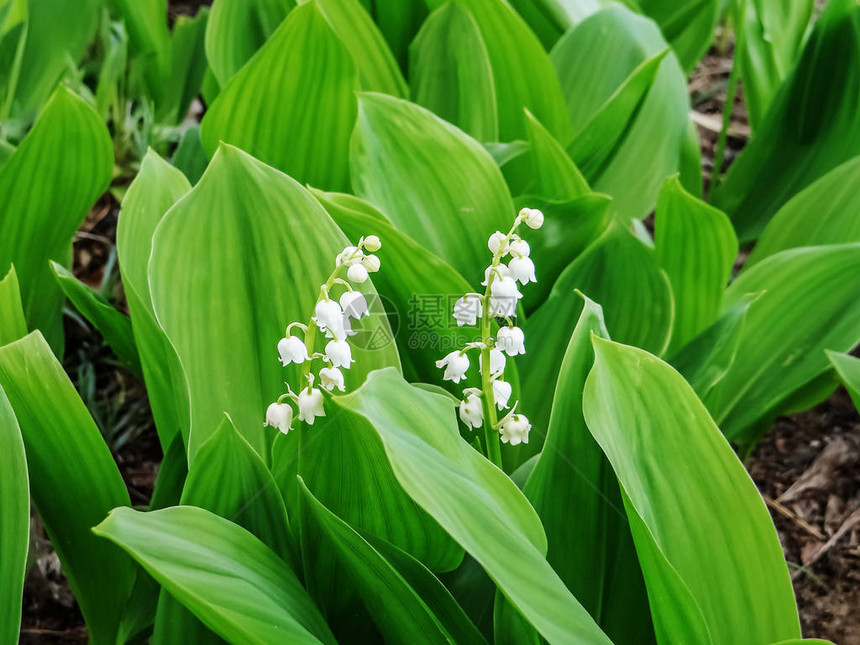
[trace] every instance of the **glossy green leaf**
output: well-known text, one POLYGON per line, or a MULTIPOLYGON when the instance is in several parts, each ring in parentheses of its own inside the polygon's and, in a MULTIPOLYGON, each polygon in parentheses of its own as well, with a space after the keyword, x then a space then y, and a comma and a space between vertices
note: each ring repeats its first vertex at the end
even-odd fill
POLYGON ((400 98, 408 97, 409 89, 392 54, 379 30, 359 0, 299 0, 300 4, 310 2, 316 4, 334 32, 349 52, 358 71, 361 90, 389 93, 400 98))
POLYGON ((204 117, 201 126, 201 138, 205 149, 211 156, 222 141, 239 147, 300 181, 331 190, 345 190, 349 187, 348 154, 349 137, 355 122, 357 109, 355 92, 358 87, 358 74, 349 53, 327 22, 316 2, 309 2, 294 9, 251 61, 224 86, 204 117))
POLYGON ((410 65, 411 99, 457 127, 479 141, 497 141, 499 136, 495 86, 489 55, 477 24, 469 11, 455 1, 450 0, 433 12, 423 25, 410 47, 410 65))
POLYGON ((174 152, 171 163, 182 172, 192 185, 197 183, 208 165, 209 159, 202 145, 199 126, 187 129, 174 152))
POLYGON ((115 642, 121 614, 135 578, 134 564, 119 550, 95 537, 90 529, 104 518, 112 508, 129 505, 129 497, 123 480, 106 444, 71 382, 40 333, 36 331, 20 340, 0 348, 0 386, 5 392, 18 420, 25 447, 32 496, 86 622, 90 637, 95 642, 115 642))
POLYGON ((255 53, 278 27, 295 4, 295 0, 216 0, 213 5, 205 36, 205 49, 207 62, 218 84, 223 87, 255 53))
POLYGON ((794 196, 777 212, 765 228, 744 266, 745 270, 763 259, 780 251, 796 247, 846 243, 860 241, 860 218, 856 217, 860 209, 860 195, 855 187, 860 181, 860 156, 857 156, 827 173, 794 196))
POLYGON ((119 545, 135 558, 163 587, 195 613, 205 624, 222 637, 233 643, 335 643, 322 616, 288 566, 264 544, 243 528, 208 511, 192 506, 180 506, 146 513, 124 508, 116 509, 92 531, 119 545))
POLYGON ((681 2, 673 0, 638 0, 638 6, 643 12, 657 22, 664 36, 673 49, 685 71, 690 72, 704 55, 713 41, 714 33, 723 4, 721 0, 685 0, 681 2))
POLYGON ((860 358, 855 357, 848 354, 827 351, 827 356, 852 399, 856 408, 860 411, 860 358))
POLYGON ((600 306, 586 298, 580 318, 567 346, 555 390, 549 424, 543 448, 522 490, 541 518, 548 540, 547 560, 565 584, 615 643, 644 643, 654 639, 646 594, 615 476, 606 458, 586 427, 582 411, 582 394, 585 380, 593 364, 592 335, 608 338, 600 306))
POLYGON ((21 620, 23 591, 29 543, 30 499, 27 463, 21 431, 12 408, 2 386, 0 386, 0 452, 3 456, 3 467, 0 471, 0 641, 7 643, 17 642, 21 620))
POLYGON ((401 68, 406 71, 408 62, 408 48, 417 33, 428 15, 428 4, 423 0, 400 0, 396 2, 379 3, 374 0, 361 0, 363 4, 381 31, 401 68))
POLYGON ((14 266, 10 266, 8 272, 0 282, 0 347, 21 338, 27 334, 27 326, 23 311, 18 281, 14 266))
POLYGON ((11 157, 0 168, 0 266, 15 265, 29 328, 40 329, 56 351, 61 351, 63 345, 61 323, 62 295, 47 260, 64 261, 67 257, 72 238, 87 211, 108 185, 111 177, 113 158, 109 133, 95 110, 65 87, 59 87, 45 107, 33 128, 11 157))
POLYGON ((483 276, 487 261, 486 237, 495 230, 509 230, 513 217, 513 205, 501 172, 487 151, 466 134, 417 105, 381 94, 360 95, 358 120, 351 144, 350 162, 352 183, 357 194, 382 210, 398 228, 448 262, 468 280, 483 276))
POLYGON ((66 268, 55 262, 51 262, 51 267, 63 292, 76 308, 100 333, 122 363, 137 376, 141 375, 140 361, 134 337, 130 318, 111 305, 99 294, 81 282, 66 268))
POLYGON ((736 55, 744 90, 744 100, 750 124, 754 132, 766 118, 767 111, 781 84, 796 64, 806 30, 815 5, 814 0, 746 0, 742 45, 736 55))
POLYGON ((655 357, 642 350, 594 338, 595 365, 586 382, 582 408, 588 426, 608 458, 618 477, 649 594, 656 632, 660 642, 732 643, 766 643, 800 636, 799 621, 788 570, 772 520, 753 482, 701 402, 680 374, 655 357))
MULTIPOLYGON (((388 560, 355 530, 320 503, 301 482, 302 522, 312 525, 316 534, 321 535, 326 546, 334 550, 348 573, 351 585, 355 588, 387 642, 408 642, 420 633, 423 643, 477 643, 486 642, 461 612, 461 622, 453 627, 472 627, 467 631, 450 631, 451 627, 434 614, 418 593, 388 560)), ((454 612, 458 607, 448 593, 448 601, 454 612)), ((425 569, 427 576, 433 575, 425 569)))
POLYGON ((654 240, 657 259, 670 280, 676 306, 672 338, 667 352, 671 355, 714 321, 718 317, 723 292, 728 282, 738 251, 738 243, 730 221, 725 214, 697 199, 684 190, 676 176, 667 180, 659 196, 656 210, 654 240))
POLYGON ((509 600, 550 642, 567 643, 574 641, 610 643, 606 637, 567 589, 544 558, 546 538, 536 513, 510 479, 460 438, 453 407, 446 397, 409 386, 393 369, 376 372, 356 395, 334 398, 338 403, 365 417, 373 426, 384 444, 387 456, 401 485, 432 516, 483 566, 509 600))
POLYGON ((621 5, 615 5, 591 15, 566 34, 553 48, 551 57, 560 79, 574 135, 581 143, 574 142, 570 150, 573 160, 582 171, 593 190, 611 195, 620 214, 627 219, 643 219, 653 208, 665 178, 678 170, 688 131, 689 102, 685 77, 674 54, 670 53, 663 58, 651 83, 647 82, 655 72, 652 67, 667 45, 657 26, 647 18, 636 14, 621 5), (641 101, 635 100, 646 88, 647 92, 641 101))
POLYGON ((200 92, 206 67, 206 61, 204 48, 205 32, 209 13, 207 8, 203 7, 193 17, 179 16, 173 26, 170 43, 170 67, 165 84, 166 88, 165 95, 157 106, 156 116, 162 121, 173 123, 181 122, 185 119, 192 101, 200 92))
MULTIPOLYGON (((335 257, 349 242, 311 195, 294 180, 229 145, 222 145, 200 182, 163 218, 154 236, 149 271, 152 298, 157 317, 184 366, 190 392, 191 424, 188 449, 191 463, 201 444, 214 432, 225 411, 254 448, 266 459, 273 431, 262 428, 266 407, 282 393, 284 380, 297 384, 299 373, 295 365, 285 369, 278 363, 276 347, 286 325, 293 321, 309 321, 321 286, 330 275, 335 257)), ((347 387, 357 387, 370 369, 398 364, 396 347, 391 343, 379 349, 358 347, 353 341, 353 358, 357 361, 346 375, 347 387)), ((384 317, 374 316, 363 321, 362 334, 369 339, 375 334, 390 338, 392 334, 384 317)), ((360 287, 367 294, 375 294, 370 280, 360 287)))
MULTIPOLYGON (((198 456, 188 474, 179 504, 203 508, 243 527, 258 538, 296 571, 295 546, 283 500, 272 475, 254 450, 235 428, 229 418, 225 418, 211 437, 201 446, 198 456)), ((198 619, 166 592, 162 592, 159 598, 153 638, 155 643, 190 642, 204 642, 212 634, 198 619)))
POLYGON ((586 195, 590 192, 589 186, 579 169, 561 145, 530 112, 526 111, 525 116, 527 136, 530 148, 528 158, 531 171, 531 183, 521 192, 539 195, 550 201, 571 201, 586 195))
POLYGON ((715 420, 728 438, 748 446, 753 444, 789 401, 789 397, 830 368, 824 350, 848 351, 860 341, 860 301, 856 297, 860 289, 860 243, 842 245, 800 248, 782 252, 768 258, 742 274, 727 290, 723 305, 724 311, 750 295, 762 293, 750 307, 734 361, 725 377, 703 399, 715 420))
POLYGON ((755 239, 771 218, 788 200, 807 186, 844 162, 856 156, 860 145, 860 113, 856 108, 855 96, 860 95, 860 7, 852 0, 835 0, 830 2, 813 27, 798 63, 780 88, 756 134, 732 164, 723 182, 711 194, 712 202, 731 216, 741 243, 755 239))
POLYGON ((188 396, 184 373, 174 349, 167 339, 156 318, 152 303, 147 269, 152 247, 152 238, 157 226, 168 209, 190 190, 190 185, 181 172, 173 168, 150 150, 142 162, 139 172, 130 186, 123 201, 117 227, 118 258, 135 339, 141 362, 141 366, 156 427, 163 450, 167 450, 175 436, 180 435, 186 442, 190 423, 188 396))

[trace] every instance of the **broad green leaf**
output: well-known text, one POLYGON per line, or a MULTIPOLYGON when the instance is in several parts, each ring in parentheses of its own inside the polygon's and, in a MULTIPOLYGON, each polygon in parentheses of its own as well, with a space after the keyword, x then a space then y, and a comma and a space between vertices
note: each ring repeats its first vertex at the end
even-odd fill
POLYGON ((156 116, 161 121, 171 123, 180 123, 185 119, 192 101, 200 92, 206 67, 206 63, 204 47, 205 31, 209 14, 208 9, 203 6, 194 17, 179 16, 173 26, 170 43, 170 68, 165 82, 166 92, 157 108, 156 116))
POLYGON ((142 370, 156 427, 163 450, 167 450, 175 436, 180 435, 186 442, 189 428, 188 394, 183 370, 175 351, 159 325, 152 304, 147 269, 152 247, 152 237, 159 222, 170 207, 190 190, 190 185, 181 172, 173 168, 150 150, 144 158, 139 171, 129 188, 123 201, 117 227, 117 241, 118 257, 135 340, 140 357, 142 370))
MULTIPOLYGON (((311 526, 316 534, 321 536, 326 547, 334 550, 337 558, 347 571, 351 585, 355 588, 387 642, 409 642, 419 633, 423 643, 480 643, 485 641, 459 609, 460 621, 450 626, 435 614, 409 582, 385 556, 348 524, 339 518, 316 499, 305 485, 301 482, 302 522, 311 526), (464 625, 469 631, 461 631, 464 625), (451 628, 461 628, 455 632, 451 628)), ((459 610, 452 597, 442 587, 441 592, 447 594, 447 601, 452 612, 459 610)), ((433 578, 432 574, 425 569, 426 576, 433 578)))
POLYGON ((615 476, 606 458, 586 427, 582 411, 582 394, 585 380, 593 364, 592 335, 608 338, 600 306, 586 298, 581 316, 567 346, 555 390, 549 424, 543 448, 522 490, 539 515, 547 535, 548 545, 547 559, 564 583, 615 643, 643 643, 654 638, 647 598, 615 476))
POLYGON ((677 176, 667 180, 659 196, 656 210, 654 240, 657 259, 670 280, 676 306, 672 338, 667 353, 671 355, 714 321, 718 317, 723 292, 728 282, 738 251, 738 244, 731 223, 725 214, 699 200, 684 190, 677 176))
POLYGON ((323 618, 289 567, 263 543, 243 528, 208 511, 192 506, 180 506, 146 513, 126 508, 115 509, 92 532, 117 544, 129 553, 169 592, 189 608, 210 628, 232 643, 335 643, 323 618))
POLYGON ((814 8, 814 0, 746 0, 743 4, 746 8, 743 29, 743 38, 736 56, 744 89, 744 100, 751 128, 755 131, 765 119, 769 107, 781 84, 796 64, 806 30, 814 8))
POLYGON ((349 185, 348 155, 349 137, 355 123, 357 109, 355 91, 358 87, 358 74, 349 53, 327 22, 316 2, 309 2, 294 9, 254 57, 222 89, 204 117, 201 126, 202 144, 211 156, 221 142, 232 143, 300 181, 331 190, 346 190, 349 185))
MULTIPOLYGON (((335 257, 349 242, 309 193, 289 177, 230 146, 222 145, 201 180, 162 220, 154 236, 148 273, 156 315, 184 367, 190 392, 191 424, 188 446, 191 463, 201 444, 214 432, 225 411, 265 461, 273 431, 262 428, 266 407, 282 393, 284 380, 298 384, 298 367, 282 368, 277 359, 276 345, 288 322, 310 320, 320 287, 330 275, 335 257)), ((346 374, 347 387, 357 387, 371 369, 398 364, 396 347, 390 343, 379 349, 358 347, 353 341, 354 366, 346 374)), ((392 337, 385 318, 374 316, 363 321, 362 337, 392 337)), ((375 293, 370 280, 360 287, 368 296, 375 293)))
POLYGON ((401 68, 406 71, 408 62, 408 48, 428 15, 428 7, 425 0, 399 0, 395 2, 380 3, 375 0, 361 0, 366 9, 371 15, 374 21, 381 31, 401 68))
POLYGON ((800 248, 781 252, 764 260, 742 274, 726 291, 722 308, 726 310, 750 295, 762 293, 749 309, 733 363, 723 379, 703 399, 715 420, 729 439, 750 447, 785 407, 794 393, 830 368, 824 350, 843 352, 852 349, 860 339, 860 243, 842 245, 800 248))
POLYGON ((736 643, 766 643, 800 636, 799 621, 788 571, 772 520, 753 482, 701 402, 680 374, 655 357, 642 350, 594 338, 595 364, 585 384, 583 407, 586 424, 608 458, 618 478, 651 601, 651 609, 659 642, 736 643))
POLYGON ((860 411, 860 358, 855 357, 848 354, 826 351, 827 355, 830 362, 833 366, 852 399, 856 408, 860 411))
POLYGON ((141 367, 130 318, 111 305, 99 294, 81 282, 66 268, 55 262, 51 262, 51 267, 64 294, 81 314, 98 330, 124 366, 137 376, 141 377, 141 367))
POLYGON ((218 84, 223 88, 230 79, 254 54, 278 27, 295 4, 295 0, 216 0, 213 5, 205 36, 205 49, 207 62, 218 84))
POLYGON ((417 105, 381 94, 362 93, 360 97, 358 120, 351 144, 350 163, 352 184, 357 194, 382 210, 398 228, 448 262, 468 280, 482 277, 488 261, 487 238, 495 229, 508 231, 513 220, 513 205, 501 172, 487 151, 466 134, 417 105))
POLYGON ((183 488, 188 472, 187 461, 184 444, 181 436, 177 432, 164 454, 163 459, 158 469, 152 497, 150 501, 149 510, 157 510, 179 504, 183 488))
POLYGON ((8 272, 0 282, 0 347, 24 337, 27 333, 27 326, 23 311, 17 276, 14 266, 10 266, 8 272))
POLYGON ((63 344, 61 324, 62 294, 48 263, 50 259, 62 261, 67 258, 73 235, 90 207, 109 184, 113 162, 111 140, 106 127, 95 110, 62 85, 55 92, 32 129, 10 158, 0 168, 0 264, 5 272, 10 263, 14 263, 20 284, 22 298, 29 329, 40 329, 56 351, 61 352, 63 344))
MULTIPOLYGON (((296 571, 295 546, 284 503, 272 475, 253 449, 235 428, 229 418, 224 418, 214 434, 201 447, 196 460, 189 471, 180 501, 182 505, 199 507, 216 514, 241 526, 257 537, 296 571)), ((167 592, 161 592, 159 599, 153 638, 156 643, 203 642, 212 635, 205 626, 167 592)))
POLYGON ((857 156, 827 173, 791 198, 774 216, 765 228, 744 266, 746 270, 761 260, 780 251, 796 247, 846 243, 860 241, 860 217, 856 217, 860 209, 860 195, 854 187, 860 183, 860 156, 857 156))
POLYGON ((677 56, 685 72, 690 72, 704 55, 713 41, 715 28, 723 6, 722 0, 684 0, 680 2, 673 0, 638 0, 639 8, 656 22, 677 56))
POLYGON ((334 32, 349 52, 358 71, 361 90, 389 93, 400 98, 408 98, 409 89, 392 54, 379 30, 359 0, 299 0, 300 4, 310 2, 316 4, 334 32))
POLYGON ((208 165, 209 159, 202 146, 199 127, 192 127, 187 130, 182 137, 171 159, 171 163, 182 172, 192 185, 197 183, 208 165))
POLYGON ((532 181, 522 192, 539 195, 550 201, 570 201, 582 197, 590 192, 589 186, 579 169, 564 149, 532 114, 526 110, 525 114, 526 128, 530 149, 528 155, 532 181))
POLYGON ((730 216, 742 243, 756 239, 771 218, 790 198, 839 165, 856 156, 860 143, 860 113, 856 108, 855 96, 860 95, 860 7, 852 0, 835 0, 830 2, 813 27, 797 64, 781 86, 767 114, 749 143, 732 164, 724 181, 711 193, 711 201, 730 216))
POLYGON ((652 211, 665 178, 678 170, 688 131, 689 100, 684 75, 674 54, 670 53, 661 60, 655 74, 653 67, 667 46, 657 26, 650 20, 618 4, 591 15, 566 34, 552 49, 551 58, 559 75, 574 135, 581 143, 574 142, 569 152, 594 191, 610 194, 614 198, 618 212, 627 219, 640 219, 652 211))
POLYGON ((0 471, 0 641, 7 643, 17 642, 21 620, 23 591, 29 543, 30 499, 27 463, 24 444, 16 417, 2 386, 0 386, 0 452, 3 456, 3 467, 0 471))
POLYGON ((401 486, 433 517, 483 566, 505 595, 548 641, 555 643, 583 642, 610 643, 607 638, 567 589, 544 558, 546 538, 536 513, 509 478, 460 438, 453 407, 445 397, 410 386, 393 370, 387 369, 373 374, 357 394, 334 398, 338 403, 365 417, 373 426, 384 444, 387 455, 401 486))
POLYGON ((411 100, 458 127, 478 141, 497 141, 499 137, 495 86, 488 52, 477 24, 470 12, 454 0, 449 0, 427 19, 410 47, 410 64, 411 100))
MULTIPOLYGON (((500 140, 507 141, 524 138, 525 131, 522 115, 523 108, 529 109, 554 137, 565 144, 569 141, 570 130, 567 122, 564 98, 552 65, 539 40, 510 5, 502 0, 455 0, 473 15, 486 45, 493 73, 499 119, 500 140)), ((427 3, 434 9, 442 3, 438 0, 427 3)))
POLYGON ((27 118, 39 110, 68 70, 73 69, 85 52, 97 30, 102 8, 102 0, 81 0, 72 3, 53 0, 27 0, 27 30, 11 115, 27 118))
POLYGON ((106 444, 71 382, 40 333, 36 331, 20 340, 0 348, 0 386, 5 392, 17 418, 25 446, 31 494, 86 622, 90 637, 96 643, 115 642, 120 617, 136 576, 134 565, 119 549, 105 544, 91 533, 90 528, 102 520, 112 508, 129 505, 129 497, 123 480, 106 444))

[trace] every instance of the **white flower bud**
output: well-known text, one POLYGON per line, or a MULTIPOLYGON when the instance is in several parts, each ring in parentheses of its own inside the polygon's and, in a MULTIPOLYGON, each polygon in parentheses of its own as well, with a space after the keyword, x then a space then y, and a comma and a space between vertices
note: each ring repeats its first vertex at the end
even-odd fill
POLYGON ((362 315, 369 315, 367 302, 365 296, 361 293, 357 291, 346 291, 340 298, 340 302, 344 315, 349 316, 358 320, 362 315))
POLYGON ((488 248, 494 255, 498 253, 504 254, 507 250, 506 235, 498 230, 490 236, 488 240, 488 248))
POLYGON ((381 242, 378 236, 374 235, 369 235, 364 240, 364 246, 366 250, 370 252, 374 252, 378 251, 381 247, 381 242))
POLYGON ((519 327, 513 326, 501 327, 497 335, 496 342, 496 346, 501 349, 510 356, 514 356, 518 354, 525 354, 524 339, 524 333, 519 327))
POLYGON ((278 343, 277 347, 282 365, 286 366, 292 363, 300 364, 310 359, 309 358, 305 342, 294 336, 289 336, 281 339, 278 343))
POLYGON ((528 443, 528 437, 531 426, 530 422, 524 415, 518 414, 513 414, 508 417, 502 422, 500 430, 501 440, 504 443, 508 443, 511 445, 517 445, 521 443, 528 443))
POLYGON ((378 257, 374 255, 366 255, 362 261, 362 265, 366 268, 368 272, 373 273, 379 271, 380 267, 380 261, 378 257))
POLYGON ((456 383, 465 378, 465 374, 469 367, 470 363, 468 356, 461 354, 459 350, 454 350, 447 355, 442 359, 436 361, 436 367, 445 369, 443 377, 443 380, 450 380, 456 383))
POLYGON ((520 219, 529 227, 533 229, 538 229, 543 225, 544 219, 543 213, 539 209, 523 208, 519 214, 520 219))
POLYGON ((341 339, 339 340, 332 340, 327 343, 325 349, 325 359, 331 363, 334 368, 343 367, 348 369, 351 362, 355 362, 351 355, 351 349, 349 343, 345 340, 341 339))
POLYGON ((463 393, 467 395, 464 400, 459 403, 459 414, 460 418, 465 425, 471 429, 480 428, 483 424, 483 408, 480 396, 470 389, 463 393))
POLYGON ((509 252, 516 257, 529 257, 530 251, 530 245, 524 240, 520 238, 512 240, 509 244, 509 252))
POLYGON ((356 283, 364 283, 368 278, 368 270, 360 263, 358 264, 352 264, 347 271, 347 278, 356 283))
POLYGON ((502 277, 506 277, 510 275, 508 267, 503 264, 495 266, 489 266, 485 271, 485 280, 481 283, 483 286, 487 286, 491 272, 495 274, 494 281, 502 277))
POLYGON ((326 416, 324 409, 322 391, 316 388, 303 388, 298 397, 299 419, 313 426, 316 417, 322 417, 326 416))
POLYGON ((518 256, 510 260, 508 266, 511 277, 524 285, 530 282, 536 282, 535 272, 535 268, 531 259, 527 257, 518 258, 518 256))
POLYGON ((336 367, 323 367, 319 373, 321 387, 331 392, 336 386, 341 391, 345 391, 344 381, 344 377, 341 371, 336 367))
POLYGON ((276 428, 281 432, 285 434, 292 430, 291 425, 293 417, 293 409, 289 404, 276 402, 269 405, 266 412, 266 420, 263 427, 271 426, 276 428))
POLYGON ((499 410, 509 407, 508 402, 512 392, 512 387, 510 383, 499 380, 493 381, 493 391, 495 403, 499 410))
POLYGON ((469 325, 475 325, 478 318, 482 316, 482 306, 481 299, 475 295, 466 295, 457 300, 454 305, 453 314, 458 326, 469 325))
POLYGON ((347 246, 336 258, 336 266, 346 265, 350 265, 360 261, 364 254, 355 246, 347 246))
POLYGON ((490 314, 496 316, 505 316, 512 317, 516 315, 516 306, 517 302, 522 296, 517 287, 516 281, 511 277, 503 277, 494 279, 490 287, 491 294, 490 301, 490 314))
MULTIPOLYGON (((506 363, 506 359, 504 354, 499 348, 493 348, 489 350, 490 368, 490 374, 493 375, 498 374, 504 371, 506 363)), ((483 353, 479 358, 479 366, 482 374, 483 372, 483 353)))

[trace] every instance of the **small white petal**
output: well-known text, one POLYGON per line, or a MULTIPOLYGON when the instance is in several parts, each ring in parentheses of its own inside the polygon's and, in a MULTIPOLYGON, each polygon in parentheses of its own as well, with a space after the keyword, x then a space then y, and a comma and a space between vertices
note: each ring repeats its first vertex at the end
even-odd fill
POLYGON ((364 283, 368 278, 368 271, 363 264, 352 264, 347 271, 347 278, 356 283, 364 283))
POLYGON ((528 257, 530 253, 530 246, 525 240, 521 239, 516 239, 511 241, 509 245, 509 249, 510 253, 516 257, 528 257))
POLYGON ((351 355, 351 349, 349 343, 345 340, 341 339, 339 340, 332 340, 327 343, 325 349, 325 359, 332 364, 333 367, 343 367, 348 369, 350 365, 354 360, 351 355))
POLYGON ((481 398, 477 395, 473 393, 469 393, 459 405, 459 414, 460 418, 465 425, 471 429, 480 428, 483 424, 483 408, 481 398))
POLYGON ((512 392, 512 387, 510 383, 499 380, 493 381, 493 391, 495 403, 499 410, 501 410, 509 407, 508 402, 512 392))
POLYGON ((490 314, 496 316, 505 316, 512 317, 516 315, 516 306, 517 302, 522 296, 517 287, 516 281, 511 277, 496 278, 492 283, 490 289, 491 293, 490 302, 490 314))
POLYGON ((496 346, 501 349, 510 356, 526 353, 524 345, 524 333, 519 327, 513 326, 505 326, 500 329, 497 335, 496 342, 496 346))
POLYGON ((292 363, 300 364, 310 359, 304 341, 294 336, 288 336, 279 341, 277 347, 282 365, 286 366, 292 363))
POLYGON ((311 388, 310 391, 305 387, 298 395, 299 419, 313 426, 316 417, 322 417, 326 416, 324 409, 322 391, 316 388, 311 388))
POLYGON ((378 236, 374 235, 371 235, 364 238, 364 246, 366 250, 370 252, 374 252, 378 251, 381 247, 381 242, 378 236))
POLYGON ((531 259, 527 257, 515 257, 510 260, 508 266, 511 277, 524 285, 530 282, 536 282, 535 272, 535 268, 531 259))
POLYGON ((517 445, 521 443, 528 443, 529 433, 532 426, 529 421, 524 415, 518 414, 514 414, 503 420, 500 430, 500 437, 502 442, 512 445, 517 445))
POLYGON ((291 425, 293 417, 293 409, 289 404, 276 402, 269 405, 266 412, 266 419, 264 426, 274 427, 286 435, 292 429, 291 425))
POLYGON ((497 231, 491 235, 488 240, 488 248, 494 255, 498 253, 504 254, 506 251, 506 235, 499 231, 497 231))
POLYGON ((345 391, 344 381, 344 377, 341 371, 336 367, 323 367, 319 373, 321 387, 331 392, 336 386, 341 391, 345 391))
POLYGON ((478 318, 482 316, 482 306, 481 299, 474 295, 466 295, 456 301, 453 308, 453 314, 458 326, 469 325, 471 326, 476 324, 478 318))
POLYGON ((315 315, 312 320, 317 324, 321 331, 325 331, 330 328, 336 331, 343 329, 344 314, 339 304, 332 300, 326 299, 318 302, 315 308, 315 315))
MULTIPOLYGON (((493 348, 489 350, 490 364, 490 374, 493 375, 503 372, 506 364, 506 359, 504 354, 499 348, 493 348)), ((479 366, 483 374, 483 355, 481 355, 479 359, 479 366)))
POLYGON ((505 264, 500 264, 496 266, 489 266, 485 271, 485 280, 481 283, 483 286, 487 286, 491 272, 495 274, 494 281, 502 277, 506 277, 510 275, 509 269, 505 264))
POLYGON ((461 354, 459 350, 454 350, 447 355, 442 359, 436 361, 436 365, 439 369, 444 368, 443 380, 450 380, 456 383, 465 378, 465 374, 469 367, 470 363, 467 354, 461 354))
POLYGON ((364 315, 369 315, 367 302, 364 294, 357 291, 347 291, 340 297, 340 304, 344 314, 353 318, 358 319, 364 315))

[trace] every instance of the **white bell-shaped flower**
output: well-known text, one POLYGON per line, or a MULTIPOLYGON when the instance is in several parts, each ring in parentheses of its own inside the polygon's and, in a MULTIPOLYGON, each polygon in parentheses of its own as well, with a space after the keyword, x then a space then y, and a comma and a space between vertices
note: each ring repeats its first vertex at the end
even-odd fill
POLYGON ((482 401, 480 397, 480 390, 470 388, 464 391, 465 399, 459 403, 459 414, 460 418, 465 425, 471 429, 480 428, 483 424, 483 408, 482 401))
POLYGON ((518 238, 511 241, 508 248, 511 254, 516 257, 529 257, 530 249, 529 243, 520 238, 518 238))
POLYGON ((340 305, 335 301, 328 299, 324 299, 317 303, 315 309, 315 315, 312 319, 324 333, 327 329, 342 330, 344 325, 343 324, 344 315, 340 305))
POLYGON ((319 373, 321 387, 331 392, 335 387, 341 391, 345 391, 344 381, 344 377, 341 371, 336 367, 323 367, 319 373))
POLYGON ((363 264, 357 263, 349 266, 347 273, 347 278, 351 281, 357 283, 362 283, 366 281, 369 276, 367 268, 363 264))
POLYGON ((299 411, 298 418, 310 425, 313 425, 316 417, 322 417, 326 416, 324 409, 322 391, 316 388, 303 388, 298 395, 298 405, 299 411))
POLYGON ((325 330, 325 338, 331 338, 343 339, 357 334, 358 333, 352 330, 350 320, 345 314, 340 324, 334 327, 330 327, 325 330))
POLYGON ((367 251, 372 252, 378 251, 381 247, 381 242, 378 236, 374 235, 370 235, 364 238, 364 247, 367 251))
POLYGON ((500 253, 503 255, 507 249, 507 243, 505 234, 497 230, 497 231, 490 236, 488 240, 488 247, 491 253, 495 254, 500 253))
POLYGON ((522 221, 529 227, 533 229, 539 229, 543 225, 544 219, 544 215, 540 210, 531 208, 524 208, 520 211, 519 215, 522 221))
POLYGON ((483 286, 487 286, 491 273, 495 274, 494 281, 495 281, 502 277, 506 277, 510 275, 509 269, 505 264, 500 264, 496 266, 489 266, 485 271, 485 280, 481 283, 483 286))
POLYGON ((292 363, 300 364, 310 359, 309 358, 308 352, 304 341, 297 337, 293 336, 288 336, 281 339, 278 343, 277 347, 282 365, 286 366, 292 363))
POLYGON ((357 319, 364 315, 369 315, 367 302, 364 294, 357 291, 346 291, 340 298, 340 304, 344 315, 357 319))
POLYGON ((454 350, 448 354, 442 359, 436 361, 436 365, 439 369, 444 368, 443 380, 450 380, 456 383, 465 378, 465 374, 470 365, 469 357, 464 353, 462 355, 459 350, 454 350))
POLYGON ((351 349, 349 344, 346 340, 341 339, 337 340, 332 340, 327 343, 325 349, 325 359, 330 362, 334 368, 343 367, 348 369, 353 361, 351 354, 351 349))
POLYGON ((508 266, 511 278, 517 280, 524 285, 530 282, 536 282, 535 271, 535 267, 532 261, 529 257, 515 257, 510 260, 508 266))
POLYGON ((366 270, 370 273, 378 272, 380 268, 381 264, 379 258, 374 255, 367 255, 362 259, 362 264, 366 270))
POLYGON ((469 325, 471 326, 476 324, 478 318, 482 317, 482 305, 481 298, 476 295, 465 295, 456 301, 453 308, 453 316, 456 321, 458 326, 469 325))
POLYGON ((494 401, 499 410, 509 407, 508 402, 512 392, 512 387, 510 383, 499 380, 493 381, 493 387, 494 401))
POLYGON ((501 349, 510 356, 527 353, 524 346, 524 333, 519 327, 513 326, 505 326, 500 329, 496 338, 496 346, 501 349))
POLYGON ((502 442, 512 445, 517 445, 521 443, 528 443, 529 433, 532 426, 527 418, 521 414, 512 414, 505 418, 502 422, 500 430, 500 437, 502 442))
MULTIPOLYGON (((490 374, 495 375, 504 371, 506 363, 506 359, 504 353, 498 348, 494 347, 489 350, 490 374)), ((483 373, 483 353, 479 358, 479 366, 482 373, 483 373)))
POLYGON ((517 302, 522 296, 517 287, 516 281, 511 277, 495 278, 490 287, 491 294, 490 301, 490 314, 496 316, 506 316, 511 317, 516 315, 516 308, 517 302))
POLYGON ((293 409, 289 404, 276 402, 269 405, 266 412, 266 420, 263 427, 269 426, 277 428, 281 432, 286 434, 292 429, 291 425, 293 417, 293 409))

